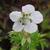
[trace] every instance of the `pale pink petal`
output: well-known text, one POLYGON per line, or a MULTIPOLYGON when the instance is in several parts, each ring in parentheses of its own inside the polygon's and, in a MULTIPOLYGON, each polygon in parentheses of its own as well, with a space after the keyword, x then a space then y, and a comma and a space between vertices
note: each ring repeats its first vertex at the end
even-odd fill
POLYGON ((43 20, 43 15, 38 11, 34 11, 31 15, 30 17, 33 21, 34 23, 38 24, 42 22, 43 20))
POLYGON ((15 23, 14 24, 12 29, 17 32, 18 32, 22 31, 23 27, 23 25, 21 23, 17 22, 15 23))
POLYGON ((38 30, 38 26, 36 24, 32 23, 25 25, 24 30, 25 32, 32 33, 37 31, 38 30))
POLYGON ((21 12, 17 11, 14 11, 10 13, 9 16, 12 21, 15 22, 21 17, 22 17, 22 16, 21 12))
POLYGON ((35 7, 32 5, 29 4, 22 7, 22 12, 27 13, 25 14, 32 13, 34 10, 35 12, 35 7))

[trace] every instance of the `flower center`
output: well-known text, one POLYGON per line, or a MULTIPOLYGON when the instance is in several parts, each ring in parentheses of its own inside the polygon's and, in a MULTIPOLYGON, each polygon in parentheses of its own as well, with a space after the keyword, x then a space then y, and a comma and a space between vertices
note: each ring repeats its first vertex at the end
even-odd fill
POLYGON ((23 17, 19 19, 19 22, 23 24, 21 25, 27 25, 25 24, 31 23, 32 20, 28 17, 32 14, 23 14, 23 17))

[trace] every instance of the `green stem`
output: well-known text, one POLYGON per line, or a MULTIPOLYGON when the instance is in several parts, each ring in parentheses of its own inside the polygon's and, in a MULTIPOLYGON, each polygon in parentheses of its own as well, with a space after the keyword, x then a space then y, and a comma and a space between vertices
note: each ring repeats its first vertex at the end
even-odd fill
POLYGON ((41 46, 42 50, 44 50, 44 47, 42 43, 41 42, 41 46))

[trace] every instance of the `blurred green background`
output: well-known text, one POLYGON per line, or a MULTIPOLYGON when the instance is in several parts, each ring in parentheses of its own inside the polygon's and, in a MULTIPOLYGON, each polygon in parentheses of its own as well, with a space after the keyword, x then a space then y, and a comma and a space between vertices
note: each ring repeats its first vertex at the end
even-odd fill
POLYGON ((46 33, 47 34, 46 38, 47 42, 48 40, 49 46, 47 49, 44 50, 50 50, 50 4, 50 0, 0 0, 0 47, 4 48, 7 48, 4 50, 9 50, 11 46, 11 45, 8 38, 8 32, 12 30, 12 28, 13 22, 10 20, 9 15, 10 12, 15 10, 19 10, 20 11, 22 6, 27 4, 31 4, 35 6, 35 9, 39 11, 43 14, 44 18, 44 20, 41 24, 37 25, 39 26, 39 32, 45 34, 46 33), (6 42, 6 43, 5 44, 5 42, 6 42), (4 47, 4 46, 5 46, 6 47, 4 47))

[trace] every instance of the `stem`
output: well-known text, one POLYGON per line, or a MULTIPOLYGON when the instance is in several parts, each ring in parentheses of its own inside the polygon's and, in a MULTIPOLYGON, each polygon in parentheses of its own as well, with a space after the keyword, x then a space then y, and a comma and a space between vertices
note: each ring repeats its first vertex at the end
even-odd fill
POLYGON ((44 47, 42 43, 41 42, 41 46, 42 50, 44 50, 44 47))
POLYGON ((12 45, 11 50, 19 50, 19 46, 13 46, 12 45))
POLYGON ((43 37, 47 36, 47 34, 42 34, 41 37, 43 37))

